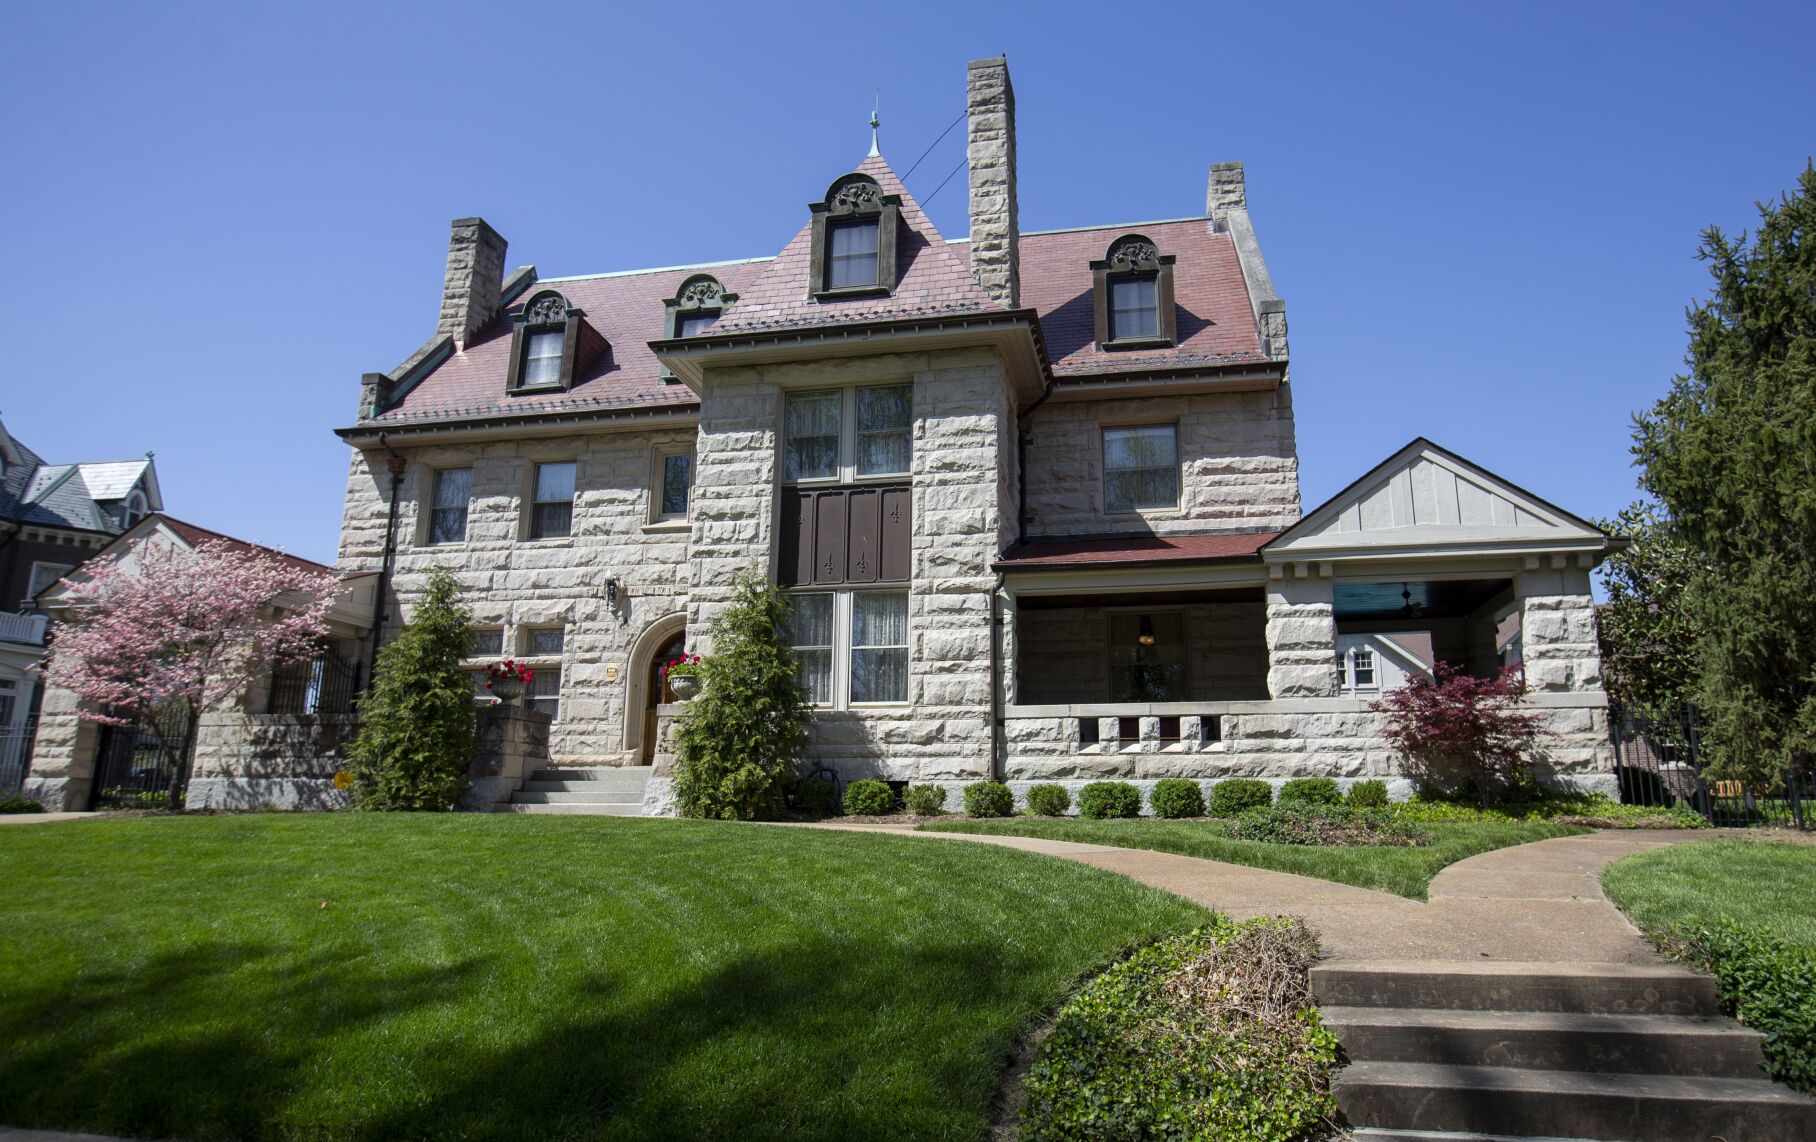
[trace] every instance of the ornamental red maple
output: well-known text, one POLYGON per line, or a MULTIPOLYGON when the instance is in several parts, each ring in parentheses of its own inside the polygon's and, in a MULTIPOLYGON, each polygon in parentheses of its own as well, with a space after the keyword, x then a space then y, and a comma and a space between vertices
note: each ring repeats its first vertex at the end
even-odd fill
POLYGON ((1536 716, 1517 705, 1526 690, 1519 666, 1510 666, 1491 678, 1480 678, 1449 662, 1438 662, 1433 677, 1416 676, 1406 686, 1390 691, 1372 706, 1386 717, 1385 737, 1406 756, 1406 774, 1421 785, 1452 795, 1474 785, 1484 808, 1489 804, 1491 791, 1510 785, 1534 763, 1531 754, 1540 727, 1536 716))

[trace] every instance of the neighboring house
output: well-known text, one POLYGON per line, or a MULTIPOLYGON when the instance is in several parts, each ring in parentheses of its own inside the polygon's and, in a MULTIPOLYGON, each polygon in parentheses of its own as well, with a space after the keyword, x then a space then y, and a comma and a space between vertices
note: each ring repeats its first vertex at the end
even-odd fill
MULTIPOLYGON (((191 808, 275 806, 323 807, 345 803, 330 783, 356 724, 351 704, 361 685, 372 614, 374 575, 343 576, 343 589, 329 617, 329 637, 317 659, 263 675, 225 704, 200 711, 196 721, 186 804, 191 808)), ((135 806, 166 794, 174 777, 144 726, 110 726, 78 716, 79 700, 74 693, 52 685, 47 689, 25 792, 51 807, 75 810, 135 806)), ((259 551, 309 570, 329 572, 331 568, 154 512, 133 525, 92 556, 94 563, 131 563, 147 550, 190 552, 211 541, 222 540, 239 549, 259 551)), ((53 621, 68 617, 71 585, 83 577, 80 570, 43 591, 38 600, 53 621)), ((188 740, 190 727, 165 724, 167 738, 188 740)), ((281 610, 290 600, 272 599, 273 609, 281 610)))
MULTIPOLYGON (((805 176, 794 236, 772 257, 554 279, 507 268, 505 239, 477 217, 454 222, 436 334, 392 372, 364 375, 356 421, 338 432, 352 447, 339 566, 383 575, 383 632, 397 630, 432 567, 453 569, 476 616, 482 661, 506 653, 536 666, 535 703, 554 717, 550 749, 558 765, 668 765, 669 707, 656 669, 681 648, 711 653, 710 628, 743 571, 767 575, 796 597, 791 637, 817 711, 808 764, 901 782, 1054 779, 1395 774, 1369 695, 1441 657, 1484 672, 1498 668, 1512 614, 1553 768, 1576 781, 1606 785, 1610 759, 1589 574, 1620 540, 1427 440, 1417 438, 1308 515, 1301 510, 1287 323, 1257 242, 1240 164, 1212 165, 1201 215, 1026 233, 1018 227, 1014 101, 1004 60, 968 68, 970 237, 943 237, 876 148, 851 171, 805 176)), ((645 807, 665 812, 667 782, 654 781, 645 807)))
POLYGON ((138 460, 50 464, 0 425, 0 796, 18 787, 29 752, 35 714, 41 700, 32 666, 44 656, 46 621, 35 600, 40 593, 162 505, 152 454, 138 460))

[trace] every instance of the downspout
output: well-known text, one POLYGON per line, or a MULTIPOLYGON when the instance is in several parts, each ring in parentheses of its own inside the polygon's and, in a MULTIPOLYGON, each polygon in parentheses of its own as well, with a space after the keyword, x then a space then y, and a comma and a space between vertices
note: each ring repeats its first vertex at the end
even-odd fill
POLYGON ((387 468, 390 475, 390 490, 385 542, 382 555, 380 574, 375 586, 370 648, 364 689, 369 691, 373 683, 382 636, 382 625, 386 607, 386 596, 391 576, 396 544, 397 511, 401 484, 406 468, 405 458, 388 444, 385 433, 380 432, 378 443, 389 453, 387 468))
POLYGON ((1001 712, 1001 636, 1002 630, 1001 595, 1005 582, 1005 574, 997 572, 991 598, 990 635, 990 725, 989 779, 993 781, 1002 780, 1003 772, 1000 741, 1003 727, 1001 712))

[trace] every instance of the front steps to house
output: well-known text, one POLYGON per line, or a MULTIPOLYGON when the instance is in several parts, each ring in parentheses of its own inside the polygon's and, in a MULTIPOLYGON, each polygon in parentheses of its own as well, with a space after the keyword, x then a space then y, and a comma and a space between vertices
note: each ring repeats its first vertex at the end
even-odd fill
POLYGON ((652 767, 562 767, 538 769, 508 803, 497 807, 499 811, 522 813, 633 816, 642 816, 645 791, 652 767))
POLYGON ((1713 978, 1669 965, 1338 960, 1314 966, 1312 980, 1324 1023, 1335 1033, 1349 1061, 1333 1081, 1338 1103, 1360 1142, 1507 1142, 1513 1140, 1803 1142, 1816 1137, 1816 1100, 1768 1080, 1761 1069, 1760 1035, 1720 1016, 1713 978))

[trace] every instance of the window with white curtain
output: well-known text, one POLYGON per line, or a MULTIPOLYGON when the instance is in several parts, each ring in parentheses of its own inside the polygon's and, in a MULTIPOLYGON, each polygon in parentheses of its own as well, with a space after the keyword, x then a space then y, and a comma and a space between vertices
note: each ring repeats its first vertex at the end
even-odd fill
POLYGON ((1113 278, 1109 281, 1110 303, 1110 332, 1112 340, 1158 338, 1160 334, 1157 282, 1155 274, 1129 277, 1113 278))
POLYGON ((534 332, 528 335, 521 385, 526 388, 545 385, 558 385, 561 380, 561 367, 565 337, 564 331, 534 332))
POLYGON ((453 543, 465 541, 472 470, 468 468, 441 469, 434 473, 431 514, 428 541, 432 544, 453 543))
POLYGON ((907 702, 908 698, 908 592, 881 590, 843 590, 827 592, 804 592, 793 595, 791 616, 786 633, 799 667, 799 676, 813 705, 835 708, 907 702))
POLYGON ((907 476, 911 472, 913 410, 912 385, 896 384, 794 393, 787 395, 784 419, 784 476, 787 483, 907 476))
POLYGON ((1175 424, 1159 425, 1106 427, 1103 431, 1104 478, 1104 510, 1109 513, 1178 508, 1179 502, 1179 473, 1175 424))
POLYGON ((828 289, 848 288, 874 285, 878 283, 879 224, 875 221, 854 221, 833 224, 828 227, 829 249, 825 282, 828 289))

